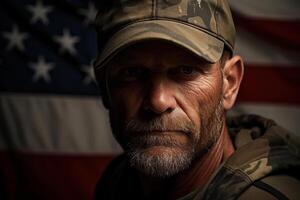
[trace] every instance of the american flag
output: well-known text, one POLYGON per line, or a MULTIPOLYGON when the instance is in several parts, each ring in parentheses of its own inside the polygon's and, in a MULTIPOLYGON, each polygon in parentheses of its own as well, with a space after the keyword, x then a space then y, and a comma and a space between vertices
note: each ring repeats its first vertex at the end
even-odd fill
MULTIPOLYGON (((2 0, 0 4, 0 91, 0 199, 27 199, 60 200, 71 199, 75 200, 92 199, 93 190, 98 179, 109 161, 121 151, 111 134, 106 111, 101 102, 101 95, 96 85, 92 69, 92 64, 97 52, 96 39, 93 23, 97 8, 96 2, 83 0, 2 0)), ((273 119, 292 132, 300 133, 300 2, 296 0, 230 0, 238 34, 236 49, 236 53, 242 55, 246 64, 245 75, 236 107, 228 115, 234 115, 244 113, 256 113, 273 119)))

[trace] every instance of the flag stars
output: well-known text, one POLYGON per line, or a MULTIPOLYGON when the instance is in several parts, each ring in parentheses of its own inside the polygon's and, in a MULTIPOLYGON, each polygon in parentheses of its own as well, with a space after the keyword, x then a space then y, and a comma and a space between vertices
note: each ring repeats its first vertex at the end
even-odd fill
POLYGON ((84 65, 81 67, 81 71, 83 71, 86 75, 84 79, 83 78, 83 83, 86 85, 88 85, 93 82, 96 82, 96 80, 93 67, 93 61, 91 61, 90 65, 84 65))
POLYGON ((25 49, 24 44, 24 40, 28 38, 28 34, 27 33, 23 33, 19 31, 18 27, 15 24, 11 32, 4 32, 2 36, 8 40, 8 45, 6 47, 7 50, 11 50, 11 49, 15 48, 21 51, 24 51, 25 49))
POLYGON ((97 10, 95 6, 92 2, 89 2, 88 7, 87 9, 80 9, 79 12, 81 14, 84 16, 85 16, 85 20, 84 22, 86 25, 93 24, 96 16, 97 14, 97 10))
POLYGON ((47 6, 43 5, 42 1, 37 1, 35 5, 28 5, 27 8, 32 14, 31 22, 32 24, 37 22, 40 21, 45 24, 48 25, 49 21, 47 16, 53 9, 53 7, 51 6, 47 6))
POLYGON ((54 40, 60 44, 61 48, 60 47, 60 52, 63 53, 67 52, 71 54, 71 55, 75 55, 77 53, 75 48, 75 44, 80 41, 79 37, 77 36, 73 36, 71 35, 69 30, 64 28, 63 33, 61 36, 54 36, 54 40))
POLYGON ((35 63, 31 63, 30 62, 29 67, 34 70, 34 74, 32 79, 35 83, 36 82, 41 79, 48 83, 52 80, 51 79, 49 72, 54 68, 54 64, 52 63, 47 63, 44 58, 43 56, 39 56, 38 59, 39 60, 35 63))

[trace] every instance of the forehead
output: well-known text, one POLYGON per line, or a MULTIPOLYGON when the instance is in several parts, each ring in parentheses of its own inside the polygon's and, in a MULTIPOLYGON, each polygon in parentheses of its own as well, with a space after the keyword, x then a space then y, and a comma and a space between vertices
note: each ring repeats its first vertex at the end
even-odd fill
POLYGON ((122 50, 112 59, 112 63, 116 63, 122 65, 136 63, 142 63, 146 64, 150 62, 154 64, 159 64, 157 63, 164 64, 162 63, 170 64, 183 63, 181 62, 188 63, 208 63, 200 57, 195 55, 190 51, 184 48, 172 43, 161 40, 146 40, 148 41, 139 42, 131 45, 127 47, 122 50))

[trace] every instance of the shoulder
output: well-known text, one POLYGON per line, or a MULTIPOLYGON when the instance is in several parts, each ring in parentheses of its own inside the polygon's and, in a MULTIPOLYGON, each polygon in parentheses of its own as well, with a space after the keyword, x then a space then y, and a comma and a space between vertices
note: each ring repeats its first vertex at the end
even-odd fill
POLYGON ((278 200, 276 199, 283 200, 288 200, 286 199, 295 200, 300 199, 300 180, 288 175, 273 175, 264 178, 260 180, 254 182, 246 191, 242 193, 238 199, 241 200, 248 200, 252 199, 261 200, 278 200))

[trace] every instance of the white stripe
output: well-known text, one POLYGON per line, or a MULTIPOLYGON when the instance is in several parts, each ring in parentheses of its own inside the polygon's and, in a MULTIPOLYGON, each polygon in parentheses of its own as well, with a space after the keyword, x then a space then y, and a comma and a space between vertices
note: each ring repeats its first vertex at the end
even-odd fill
POLYGON ((107 113, 102 105, 101 100, 97 98, 71 97, 43 96, 31 95, 3 94, 0 97, 0 149, 11 149, 25 151, 40 152, 63 153, 112 153, 121 152, 120 148, 113 138, 109 126, 107 113))
POLYGON ((298 0, 229 0, 232 10, 235 10, 245 15, 256 18, 266 18, 284 20, 299 20, 300 18, 300 1, 298 0))
POLYGON ((279 66, 300 66, 300 52, 298 51, 287 50, 279 47, 267 41, 263 38, 260 38, 254 34, 246 31, 239 27, 237 34, 236 45, 235 50, 236 54, 241 55, 246 63, 256 63, 264 65, 264 64, 272 66, 272 65, 279 66))
POLYGON ((266 104, 244 103, 240 103, 235 106, 228 114, 229 116, 245 114, 257 114, 273 120, 277 122, 277 124, 278 124, 290 131, 300 136, 300 125, 299 121, 300 117, 300 106, 285 105, 279 104, 266 104))

